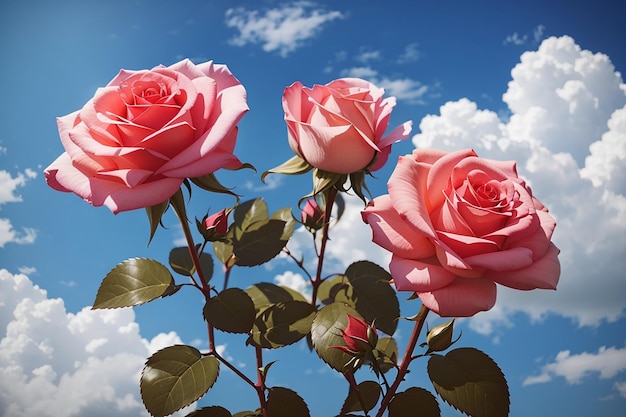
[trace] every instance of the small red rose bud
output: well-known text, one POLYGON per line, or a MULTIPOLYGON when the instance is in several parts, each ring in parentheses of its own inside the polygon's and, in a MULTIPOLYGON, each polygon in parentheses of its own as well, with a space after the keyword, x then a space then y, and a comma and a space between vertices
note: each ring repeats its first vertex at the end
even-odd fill
POLYGON ((346 345, 347 346, 332 346, 351 355, 356 356, 363 355, 373 350, 376 346, 378 339, 378 334, 374 325, 369 325, 365 320, 348 315, 348 324, 345 330, 342 331, 342 336, 346 345))
POLYGON ((302 211, 301 216, 302 222, 306 228, 311 231, 315 231, 319 230, 323 227, 325 220, 325 214, 324 210, 320 207, 314 199, 310 199, 306 201, 305 206, 302 211))
POLYGON ((228 231, 228 216, 229 212, 223 209, 222 210, 210 216, 206 216, 203 220, 201 224, 201 232, 204 237, 207 241, 215 241, 223 238, 228 231))

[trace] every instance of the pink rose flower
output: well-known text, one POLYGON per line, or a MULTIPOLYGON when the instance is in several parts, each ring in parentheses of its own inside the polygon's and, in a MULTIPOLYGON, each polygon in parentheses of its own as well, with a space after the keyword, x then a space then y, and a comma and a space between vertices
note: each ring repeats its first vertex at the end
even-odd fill
POLYGON ((94 206, 106 206, 114 213, 155 205, 165 201, 177 191, 184 179, 204 176, 222 168, 240 168, 241 162, 233 154, 237 133, 237 124, 248 109, 245 89, 226 67, 208 62, 196 65, 187 59, 168 67, 159 66, 149 70, 136 71, 122 70, 106 87, 98 89, 94 97, 80 110, 57 119, 60 136, 65 152, 45 170, 46 181, 53 188, 60 191, 73 192, 94 206))
POLYGON ((517 175, 515 163, 480 159, 472 149, 449 153, 431 149, 416 149, 413 154, 401 157, 388 183, 389 194, 376 198, 362 213, 364 221, 372 228, 374 242, 393 254, 389 267, 397 290, 416 292, 424 305, 442 316, 467 317, 494 307, 496 299, 496 283, 519 290, 544 289, 556 289, 560 273, 559 250, 550 240, 556 223, 542 204, 534 198, 530 189, 517 175))
POLYGON ((324 171, 341 174, 350 174, 366 169, 374 172, 385 164, 393 143, 407 138, 411 130, 412 122, 406 122, 383 137, 388 125, 390 115, 395 103, 395 97, 381 99, 385 91, 364 80, 353 78, 345 78, 333 81, 325 85, 315 85, 311 88, 304 87, 300 82, 296 82, 285 89, 282 100, 288 131, 289 144, 293 151, 312 166, 324 171))

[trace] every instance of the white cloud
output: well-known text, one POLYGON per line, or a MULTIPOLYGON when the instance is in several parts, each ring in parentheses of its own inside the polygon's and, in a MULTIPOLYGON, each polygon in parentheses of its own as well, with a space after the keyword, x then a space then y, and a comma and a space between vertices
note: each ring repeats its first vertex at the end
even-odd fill
POLYGON ((523 292, 500 287, 496 308, 471 319, 470 326, 483 333, 490 332, 499 325, 506 325, 509 314, 520 311, 527 313, 533 320, 539 320, 551 313, 573 318, 580 325, 599 325, 603 320, 614 321, 622 317, 626 304, 626 281, 622 278, 626 266, 626 192, 624 185, 626 162, 624 157, 626 89, 621 78, 606 55, 583 50, 569 37, 544 39, 537 51, 524 52, 512 72, 512 78, 503 99, 510 109, 510 118, 502 118, 495 111, 478 109, 477 105, 468 99, 445 103, 438 114, 425 116, 419 125, 420 131, 412 140, 417 147, 433 147, 451 150, 472 147, 483 157, 504 160, 517 160, 519 173, 528 180, 536 197, 548 207, 557 220, 554 241, 561 250, 562 273, 557 291, 541 291, 523 292))
POLYGON ((379 77, 378 72, 370 67, 354 67, 345 69, 340 72, 343 77, 353 77, 365 79, 376 85, 385 89, 388 96, 395 96, 397 100, 402 100, 411 103, 423 103, 422 97, 428 92, 429 87, 416 80, 408 78, 399 78, 379 77))
POLYGON ((381 54, 379 50, 361 50, 361 52, 356 56, 356 60, 365 63, 371 60, 378 60, 381 58, 381 54))
POLYGON ((35 267, 23 266, 24 267, 19 267, 18 269, 21 274, 27 275, 31 275, 37 272, 37 270, 35 267))
POLYGON ((614 385, 614 389, 618 392, 620 396, 626 398, 626 381, 622 381, 620 382, 616 382, 614 385))
POLYGON ((5 218, 0 218, 0 248, 3 248, 6 243, 29 244, 34 243, 37 234, 35 230, 31 228, 23 228, 21 232, 14 229, 12 224, 10 220, 5 218))
POLYGON ((513 34, 506 37, 503 43, 505 44, 512 43, 516 45, 520 45, 525 43, 527 39, 527 35, 520 36, 517 32, 513 33, 513 34))
POLYGON ((543 38, 545 27, 545 26, 541 24, 539 25, 533 29, 533 38, 536 43, 540 42, 543 38))
MULTIPOLYGON (((518 45, 522 45, 526 43, 529 38, 528 34, 521 35, 515 32, 511 35, 507 36, 503 42, 504 45, 511 44, 518 45)), ((532 39, 535 44, 539 43, 543 38, 544 33, 546 29, 544 25, 540 24, 532 30, 532 39)))
POLYGON ((416 61, 420 58, 420 54, 417 43, 413 43, 406 46, 403 53, 397 60, 397 64, 403 64, 416 61))
MULTIPOLYGON (((7 417, 34 417, 47 416, 64 417, 88 415, 93 416, 148 416, 139 397, 139 378, 146 358, 157 349, 181 341, 175 333, 160 334, 151 340, 142 339, 132 309, 92 310, 87 307, 75 314, 67 312, 62 300, 48 298, 47 293, 29 280, 25 274, 12 274, 4 269, 0 269, 0 385, 0 415, 7 417)), ((189 408, 177 415, 184 415, 189 412, 189 408)))
POLYGON ((590 155, 585 158, 585 166, 580 172, 582 177, 591 180, 594 186, 598 187, 604 184, 610 183, 611 189, 619 191, 623 194, 626 194, 623 188, 626 184, 626 172, 623 168, 625 164, 626 154, 626 106, 615 111, 611 116, 608 122, 608 126, 609 130, 603 134, 601 139, 595 142, 590 145, 590 155))
MULTIPOLYGON (((604 346, 599 349, 597 353, 589 353, 585 352, 572 355, 569 350, 562 351, 557 354, 554 362, 544 365, 541 370, 539 375, 531 376, 524 380, 523 385, 527 385, 548 382, 554 377, 564 377, 569 384, 579 384, 583 379, 591 374, 598 373, 601 379, 609 379, 614 377, 626 369, 626 348, 605 347, 604 346)), ((617 389, 623 393, 623 387, 617 389)))
POLYGON ((311 295, 311 286, 309 280, 304 278, 301 274, 290 271, 285 271, 284 273, 276 276, 274 280, 277 285, 282 285, 297 291, 305 296, 305 298, 310 299, 311 295))
POLYGON ((344 77, 350 77, 368 79, 375 79, 379 72, 375 70, 368 66, 366 67, 354 67, 342 70, 341 75, 344 77))
MULTIPOLYGON (((8 172, 4 170, 0 170, 0 205, 8 203, 22 202, 22 196, 16 193, 17 189, 26 185, 28 180, 36 178, 36 172, 30 169, 26 169, 23 173, 18 173, 15 178, 8 172)), ((21 232, 15 230, 10 220, 6 218, 0 218, 0 248, 3 248, 6 243, 29 244, 33 243, 36 238, 36 231, 31 228, 24 227, 21 232)))
POLYGON ((0 170, 0 205, 11 202, 21 202, 22 200, 21 196, 16 193, 17 188, 22 187, 26 184, 27 180, 36 178, 36 174, 32 169, 27 169, 22 173, 18 173, 16 177, 13 177, 8 171, 0 170))
POLYGON ((305 41, 312 38, 320 32, 325 24, 336 19, 340 19, 345 17, 341 11, 320 9, 314 2, 299 1, 276 8, 270 9, 262 13, 256 10, 247 10, 241 7, 228 9, 226 13, 226 25, 239 31, 238 35, 231 39, 232 45, 243 46, 249 43, 255 44, 260 43, 264 51, 268 52, 277 51, 283 58, 298 48, 304 45, 305 41))

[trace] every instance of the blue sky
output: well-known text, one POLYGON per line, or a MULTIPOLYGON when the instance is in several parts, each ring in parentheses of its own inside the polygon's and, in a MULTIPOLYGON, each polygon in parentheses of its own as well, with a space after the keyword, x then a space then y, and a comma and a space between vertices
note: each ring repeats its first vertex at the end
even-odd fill
MULTIPOLYGON (((413 119, 413 138, 395 146, 389 164, 368 184, 374 195, 382 195, 395 158, 421 145, 451 150, 472 147, 483 157, 518 160, 518 169, 558 220, 554 241, 561 249, 562 275, 557 292, 519 292, 500 290, 495 309, 458 322, 463 334, 459 345, 479 347, 495 359, 507 377, 511 392, 511 416, 618 416, 626 407, 626 158, 626 88, 621 74, 626 68, 624 16, 626 8, 613 1, 479 1, 407 2, 398 0, 289 2, 277 1, 128 1, 4 2, 0 9, 1 92, 0 155, 0 413, 7 416, 141 416, 137 378, 146 357, 156 349, 179 342, 206 348, 200 297, 190 291, 134 309, 89 312, 101 279, 115 265, 128 257, 145 256, 166 262, 170 248, 181 244, 182 233, 171 214, 148 248, 148 223, 142 210, 113 215, 105 208, 92 208, 74 195, 55 192, 45 185, 42 170, 62 152, 54 118, 78 109, 122 68, 140 70, 185 59, 226 63, 247 89, 250 112, 242 119, 236 154, 262 172, 290 158, 280 99, 284 88, 297 80, 308 86, 346 76, 358 76, 376 83, 398 99, 390 127, 413 119)), ((345 388, 343 381, 300 344, 267 354, 267 360, 279 359, 267 383, 294 387, 307 401, 315 417, 331 416, 339 410, 345 388)), ((384 265, 389 256, 370 243, 369 229, 358 223, 358 202, 349 201, 347 217, 335 229, 328 272, 339 271, 354 260, 369 259, 384 265)), ((273 177, 268 186, 248 170, 217 175, 226 185, 235 185, 244 199, 263 196, 272 210, 295 205, 298 197, 309 191, 310 177, 273 177)), ((254 392, 225 370, 200 405, 222 404, 233 411, 255 407, 254 392)), ((236 270, 230 283, 243 287, 262 280, 302 286, 302 277, 287 259, 277 259, 266 267, 236 270)), ((253 355, 240 337, 226 336, 217 340, 232 361, 252 373, 253 355)), ((198 216, 234 204, 232 199, 197 192, 189 211, 198 216)), ((423 363, 415 362, 406 384, 432 389, 423 363)), ((298 233, 288 247, 310 259, 305 233, 298 233)), ((402 347, 408 338, 409 328, 400 326, 397 338, 402 347)), ((418 304, 404 303, 404 314, 416 313, 418 304)), ((442 416, 460 415, 442 404, 442 416)))

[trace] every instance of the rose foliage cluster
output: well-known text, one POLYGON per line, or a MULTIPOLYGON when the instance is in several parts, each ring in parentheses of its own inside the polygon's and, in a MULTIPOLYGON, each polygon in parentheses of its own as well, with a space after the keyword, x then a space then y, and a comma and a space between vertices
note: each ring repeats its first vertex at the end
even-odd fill
POLYGON ((93 206, 105 206, 115 213, 145 208, 152 241, 166 212, 171 208, 179 220, 188 245, 171 249, 167 266, 153 259, 130 258, 119 263, 103 279, 93 304, 94 309, 131 307, 175 294, 183 288, 195 288, 206 299, 201 314, 206 322, 209 345, 207 352, 182 344, 161 349, 147 359, 139 387, 145 407, 155 417, 164 417, 199 400, 216 383, 222 366, 231 369, 259 400, 255 410, 229 410, 217 404, 191 412, 188 417, 309 417, 309 407, 302 395, 287 387, 266 385, 273 363, 264 363, 263 352, 303 341, 325 364, 345 377, 347 388, 338 416, 377 416, 440 415, 439 398, 467 415, 478 417, 507 416, 509 411, 508 385, 498 365, 485 353, 470 347, 454 348, 454 317, 469 317, 495 306, 497 284, 521 290, 556 289, 560 273, 557 247, 550 241, 556 223, 517 172, 514 162, 485 160, 469 148, 449 153, 433 149, 416 149, 412 154, 400 157, 388 183, 388 194, 371 198, 365 178, 386 163, 393 144, 409 137, 412 122, 406 122, 386 133, 395 99, 365 79, 345 78, 307 88, 297 81, 285 89, 282 98, 288 143, 295 156, 261 175, 312 173, 312 189, 297 201, 298 215, 289 207, 272 212, 261 197, 243 201, 214 176, 219 169, 255 168, 234 155, 239 122, 248 110, 245 89, 225 65, 184 61, 143 71, 123 70, 79 110, 58 119, 58 130, 65 152, 44 171, 47 183, 56 190, 75 193, 93 206), (363 227, 371 227, 374 242, 393 254, 387 270, 366 259, 351 264, 345 271, 325 272, 324 258, 333 226, 341 219, 344 206, 342 193, 354 193, 363 200, 363 227), (282 253, 309 278, 313 293, 307 295, 264 280, 242 289, 228 284, 233 268, 263 265, 282 253), (220 355, 216 348, 220 332, 243 334, 257 361, 252 375, 220 355), (235 204, 195 220, 195 229, 184 205, 194 189, 234 195, 235 204), (317 266, 312 272, 287 247, 296 227, 303 227, 310 233, 317 266), (413 360, 424 359, 436 395, 421 387, 401 387, 413 360), (393 336, 401 319, 414 322, 407 346, 400 350, 393 336), (419 303, 412 317, 401 318, 398 291, 409 292, 408 303, 419 303), (453 319, 428 330, 418 347, 428 312, 453 319), (222 282, 214 278, 214 263, 221 264, 222 282))

